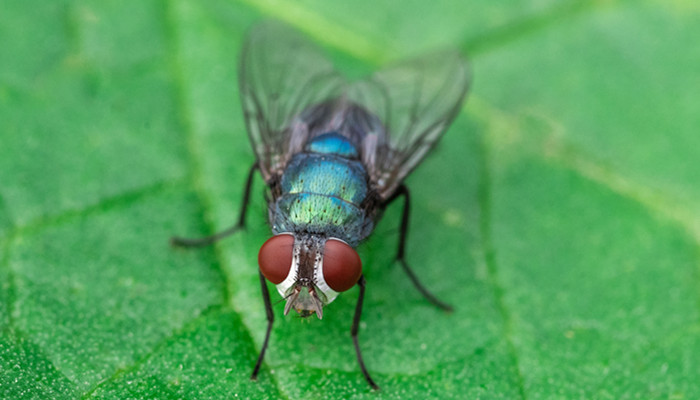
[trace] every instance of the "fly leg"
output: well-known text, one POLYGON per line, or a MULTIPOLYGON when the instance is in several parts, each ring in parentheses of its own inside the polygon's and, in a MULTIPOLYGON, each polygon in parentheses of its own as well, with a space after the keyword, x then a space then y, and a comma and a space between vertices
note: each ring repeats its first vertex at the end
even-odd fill
POLYGON ((358 340, 358 334, 365 289, 365 280, 364 276, 361 276, 357 283, 359 287, 359 293, 352 325, 351 330, 351 334, 360 368, 366 380, 373 390, 379 390, 378 386, 373 380, 369 374, 365 366, 361 353, 358 340))
POLYGON ((254 174, 254 173, 258 168, 257 162, 249 170, 243 197, 242 206, 240 213, 238 222, 233 226, 215 234, 200 238, 193 238, 171 237, 170 241, 171 245, 178 247, 201 247, 209 245, 232 234, 245 227, 245 220, 254 174))
POLYGON ((251 380, 256 380, 267 348, 274 320, 274 316, 269 293, 266 282, 266 280, 261 271, 259 275, 261 284, 262 296, 264 301, 268 325, 267 326, 265 338, 255 366, 251 376, 251 380))
POLYGON ((440 300, 434 295, 423 285, 405 260, 405 246, 408 230, 410 207, 410 195, 408 189, 403 183, 392 196, 386 201, 386 206, 402 195, 404 199, 404 204, 400 228, 400 233, 398 249, 396 258, 416 288, 426 299, 439 308, 448 312, 453 310, 452 306, 440 300))

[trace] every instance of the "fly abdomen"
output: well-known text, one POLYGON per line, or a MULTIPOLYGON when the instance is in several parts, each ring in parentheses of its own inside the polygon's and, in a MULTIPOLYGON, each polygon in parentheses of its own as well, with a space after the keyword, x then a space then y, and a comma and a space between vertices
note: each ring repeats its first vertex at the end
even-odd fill
POLYGON ((276 212, 273 230, 280 231, 274 233, 289 232, 307 232, 341 239, 352 245, 356 244, 362 239, 362 235, 366 221, 363 210, 353 204, 342 200, 336 197, 313 193, 292 193, 283 195, 276 203, 276 212))

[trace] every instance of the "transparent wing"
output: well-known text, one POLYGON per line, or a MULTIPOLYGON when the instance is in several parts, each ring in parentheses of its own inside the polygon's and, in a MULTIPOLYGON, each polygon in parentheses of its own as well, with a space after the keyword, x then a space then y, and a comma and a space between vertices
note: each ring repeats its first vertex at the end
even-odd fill
POLYGON ((371 113, 356 113, 353 124, 366 127, 368 132, 363 141, 363 160, 381 197, 385 199, 391 196, 401 182, 418 164, 436 143, 458 113, 470 83, 470 76, 466 62, 456 52, 440 52, 406 61, 375 73, 369 79, 354 84, 347 89, 346 97, 371 113))
POLYGON ((318 48, 296 31, 280 23, 269 21, 256 26, 249 34, 242 51, 239 72, 239 81, 241 100, 250 139, 265 181, 279 173, 293 153, 305 142, 308 130, 304 123, 297 118, 305 108, 338 95, 343 85, 343 80, 335 71, 331 63, 318 48))

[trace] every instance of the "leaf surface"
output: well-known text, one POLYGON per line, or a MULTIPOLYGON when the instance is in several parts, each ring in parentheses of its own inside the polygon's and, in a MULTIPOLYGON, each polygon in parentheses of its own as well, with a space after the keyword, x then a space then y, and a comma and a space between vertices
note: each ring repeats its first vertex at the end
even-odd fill
POLYGON ((700 8, 684 1, 597 2, 536 0, 525 2, 445 3, 369 1, 347 3, 260 1, 57 1, 38 4, 5 0, 0 15, 0 398, 194 398, 532 398, 698 398, 700 219, 698 108, 700 8), (437 148, 407 181, 413 195, 407 258, 427 287, 456 308, 448 315, 427 304, 394 261, 401 207, 391 206, 370 240, 360 247, 368 283, 360 335, 365 362, 383 390, 373 394, 359 371, 349 333, 357 291, 342 294, 317 321, 282 316, 283 302, 275 305, 276 322, 259 381, 248 380, 264 337, 266 323, 256 268, 257 251, 268 235, 261 180, 255 181, 247 230, 204 250, 170 249, 171 234, 199 236, 224 229, 237 219, 246 173, 253 161, 240 109, 236 83, 238 53, 247 28, 263 18, 283 19, 326 47, 340 70, 357 77, 389 61, 440 47, 459 47, 472 59, 475 85, 465 108, 437 148))

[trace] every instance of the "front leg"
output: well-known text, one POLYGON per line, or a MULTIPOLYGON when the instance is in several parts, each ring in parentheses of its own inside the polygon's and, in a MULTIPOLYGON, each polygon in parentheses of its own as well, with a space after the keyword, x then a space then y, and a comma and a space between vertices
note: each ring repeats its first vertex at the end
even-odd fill
POLYGON ((201 247, 209 245, 238 231, 245 228, 245 221, 254 173, 258 168, 257 162, 252 165, 249 171, 244 192, 242 204, 238 222, 233 226, 215 234, 200 238, 193 238, 171 237, 170 241, 171 245, 178 247, 201 247))
POLYGON ((259 273, 262 295, 264 301, 267 319, 268 322, 264 341, 254 369, 251 375, 251 380, 256 380, 267 348, 274 320, 274 315, 267 286, 266 279, 261 272, 259 273))
POLYGON ((359 286, 359 293, 352 325, 351 330, 351 334, 357 357, 361 370, 366 380, 372 389, 376 390, 380 389, 374 381, 369 374, 364 363, 359 345, 358 338, 359 325, 360 323, 362 309, 366 282, 363 274, 358 281, 357 285, 359 286))

